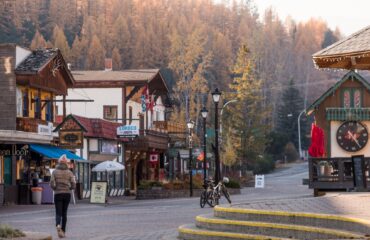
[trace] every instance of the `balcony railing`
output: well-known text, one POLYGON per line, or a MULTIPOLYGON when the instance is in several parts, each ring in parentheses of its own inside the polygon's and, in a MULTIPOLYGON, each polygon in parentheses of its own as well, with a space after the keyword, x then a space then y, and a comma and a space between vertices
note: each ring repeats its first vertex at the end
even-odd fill
MULTIPOLYGON (((354 187, 352 159, 350 158, 309 158, 309 187, 316 189, 348 189, 354 187)), ((364 161, 365 173, 367 184, 367 188, 370 189, 370 158, 365 158, 364 161)))
POLYGON ((342 121, 346 121, 353 120, 358 121, 362 120, 362 121, 366 120, 370 120, 370 108, 326 108, 326 118, 327 120, 342 121))

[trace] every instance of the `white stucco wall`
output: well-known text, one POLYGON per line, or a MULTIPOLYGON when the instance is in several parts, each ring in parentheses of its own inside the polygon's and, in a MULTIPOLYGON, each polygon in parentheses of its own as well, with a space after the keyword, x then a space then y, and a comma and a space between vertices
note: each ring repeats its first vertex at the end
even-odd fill
MULTIPOLYGON (((83 89, 68 89, 68 94, 67 99, 91 99, 95 102, 66 102, 66 114, 73 114, 85 117, 92 118, 103 118, 103 105, 116 105, 118 108, 118 118, 122 118, 122 92, 121 88, 105 88, 100 89, 96 88, 87 88, 83 89)), ((164 121, 165 117, 165 108, 163 105, 161 97, 157 97, 156 104, 153 109, 153 112, 149 111, 148 114, 142 111, 141 103, 138 103, 130 100, 127 102, 126 117, 129 118, 129 107, 132 107, 132 118, 135 119, 139 119, 139 114, 143 114, 146 123, 146 116, 148 116, 148 128, 152 128, 152 121, 164 121)), ((58 110, 58 115, 63 115, 63 106, 62 102, 57 102, 58 110)), ((135 125, 139 127, 139 120, 133 120, 131 125, 135 125)), ((59 97, 57 98, 61 100, 63 98, 59 97)), ((143 125, 146 127, 146 124, 143 125)))
MULTIPOLYGON (((336 138, 336 134, 338 129, 342 123, 343 122, 337 121, 331 121, 331 131, 330 142, 331 156, 329 157, 350 157, 353 155, 363 155, 366 157, 370 157, 370 140, 368 140, 367 144, 364 148, 357 152, 348 152, 342 149, 338 144, 336 138)), ((363 125, 369 130, 370 125, 370 121, 362 121, 363 125)))
POLYGON ((18 65, 18 64, 22 62, 27 56, 31 54, 31 51, 27 49, 17 46, 16 47, 16 62, 15 69, 18 65))
MULTIPOLYGON (((92 88, 90 89, 68 89, 68 94, 67 99, 91 99, 95 102, 66 102, 66 110, 67 114, 73 114, 90 118, 103 118, 103 105, 118 105, 118 118, 121 118, 122 114, 122 105, 121 101, 122 97, 122 90, 113 88, 101 89, 92 88)), ((60 102, 57 103, 58 109, 58 114, 61 115, 63 114, 63 104, 60 102)), ((58 99, 63 99, 59 97, 58 99)))

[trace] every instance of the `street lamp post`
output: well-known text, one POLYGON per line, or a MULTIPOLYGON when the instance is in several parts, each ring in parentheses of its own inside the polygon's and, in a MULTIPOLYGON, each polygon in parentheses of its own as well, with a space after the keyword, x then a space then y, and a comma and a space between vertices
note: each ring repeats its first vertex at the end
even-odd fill
POLYGON ((304 110, 300 112, 298 116, 298 138, 299 150, 299 154, 301 160, 302 158, 302 153, 301 142, 301 138, 300 123, 300 118, 302 114, 306 112, 305 110, 304 110))
POLYGON ((194 127, 194 122, 190 121, 187 124, 187 125, 189 132, 189 172, 190 182, 189 180, 190 197, 194 196, 193 195, 193 191, 192 176, 192 131, 194 127))
POLYGON ((208 112, 208 111, 204 106, 202 110, 201 109, 201 113, 203 120, 203 150, 204 154, 203 165, 204 183, 204 187, 206 188, 206 170, 207 160, 206 143, 206 120, 208 112))
POLYGON ((220 116, 220 128, 221 142, 222 144, 222 129, 223 131, 222 125, 222 121, 223 111, 226 106, 231 103, 237 102, 237 100, 235 99, 233 99, 225 103, 221 109, 220 116))
POLYGON ((220 99, 221 93, 218 89, 217 87, 212 94, 213 99, 215 106, 215 166, 215 178, 216 184, 219 182, 220 178, 220 168, 219 149, 219 136, 218 116, 218 104, 220 99))

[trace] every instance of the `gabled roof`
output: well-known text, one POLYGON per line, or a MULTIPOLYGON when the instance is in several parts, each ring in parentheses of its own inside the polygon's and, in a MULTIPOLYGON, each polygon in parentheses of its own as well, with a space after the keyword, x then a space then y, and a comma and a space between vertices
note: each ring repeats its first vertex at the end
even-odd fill
POLYGON ((104 70, 98 71, 72 71, 73 76, 76 81, 74 88, 117 88, 125 86, 143 86, 148 84, 149 86, 150 95, 155 90, 160 94, 167 94, 169 91, 165 80, 161 74, 159 69, 129 69, 131 70, 113 71, 109 70, 109 71, 104 70))
POLYGON ((71 71, 74 76, 76 81, 82 82, 83 81, 149 81, 153 79, 155 75, 159 72, 159 69, 130 69, 132 70, 115 71, 111 70, 107 71, 106 70, 96 71, 71 71))
POLYGON ((353 69, 357 69, 370 70, 370 26, 368 26, 353 34, 348 37, 336 42, 333 44, 313 54, 313 60, 316 66, 320 68, 330 68, 353 69))
POLYGON ((359 81, 369 92, 370 90, 370 85, 367 81, 367 80, 357 73, 353 71, 349 71, 348 73, 343 76, 343 78, 331 87, 321 96, 310 106, 306 109, 307 115, 309 115, 314 111, 316 107, 322 103, 326 98, 334 93, 343 83, 349 79, 359 81))
POLYGON ((31 54, 19 64, 15 70, 18 73, 36 73, 45 65, 55 57, 58 53, 58 49, 39 49, 34 51, 31 54))
POLYGON ((57 119, 57 123, 59 123, 57 127, 52 131, 55 132, 59 131, 62 126, 63 128, 64 123, 68 120, 71 119, 80 127, 82 131, 87 132, 87 129, 81 124, 79 120, 75 118, 72 114, 69 114, 69 115, 65 117, 66 118, 62 120, 62 118, 58 119, 60 118, 57 119))
POLYGON ((61 70, 65 82, 68 87, 72 87, 75 82, 74 78, 69 69, 62 55, 60 50, 56 48, 54 49, 47 48, 45 49, 39 49, 35 50, 29 55, 20 63, 18 65, 15 70, 15 75, 25 76, 41 74, 39 76, 43 77, 41 73, 49 63, 51 64, 58 65, 58 70, 61 70))
MULTIPOLYGON (((73 119, 77 120, 86 130, 86 131, 84 135, 86 137, 97 138, 101 138, 109 140, 116 140, 120 141, 120 140, 117 136, 117 127, 121 126, 124 124, 108 121, 103 119, 93 118, 89 118, 76 115, 68 115, 73 117, 73 119)), ((58 123, 62 121, 62 116, 57 116, 56 118, 56 122, 58 123)))

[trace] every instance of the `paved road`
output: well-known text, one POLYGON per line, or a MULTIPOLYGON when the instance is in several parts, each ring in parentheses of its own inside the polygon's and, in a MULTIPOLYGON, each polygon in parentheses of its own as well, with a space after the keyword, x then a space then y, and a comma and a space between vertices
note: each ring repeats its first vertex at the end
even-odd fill
MULTIPOLYGON (((124 201, 120 204, 110 205, 106 207, 98 205, 80 204, 70 207, 67 229, 67 239, 86 240, 91 240, 120 239, 131 240, 160 239, 164 240, 173 239, 177 236, 177 227, 180 225, 194 222, 195 216, 200 214, 211 213, 213 209, 208 207, 201 209, 199 206, 199 198, 183 198, 181 199, 151 200, 132 200, 124 201)), ((265 189, 243 188, 241 195, 232 195, 233 204, 250 203, 258 202, 262 200, 274 199, 297 198, 307 197, 312 195, 312 190, 308 190, 307 187, 302 185, 302 178, 307 178, 307 164, 295 164, 285 169, 266 176, 265 189)), ((26 231, 32 231, 47 232, 52 234, 53 238, 57 239, 56 232, 54 226, 54 209, 52 205, 44 205, 40 206, 29 206, 11 207, 0 209, 0 223, 6 223, 26 231)))

